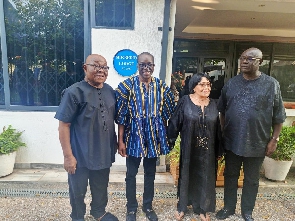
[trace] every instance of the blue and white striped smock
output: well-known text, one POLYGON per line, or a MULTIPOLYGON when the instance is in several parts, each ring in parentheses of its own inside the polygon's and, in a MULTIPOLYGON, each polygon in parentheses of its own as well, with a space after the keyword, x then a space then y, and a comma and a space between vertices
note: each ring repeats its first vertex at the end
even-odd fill
POLYGON ((166 133, 166 123, 171 116, 174 109, 174 98, 173 94, 168 86, 160 80, 158 78, 152 77, 148 91, 144 84, 140 82, 138 75, 127 79, 120 83, 116 91, 116 123, 125 126, 124 135, 124 140, 127 150, 127 155, 138 157, 145 157, 152 158, 157 157, 160 155, 169 153, 169 148, 166 133))

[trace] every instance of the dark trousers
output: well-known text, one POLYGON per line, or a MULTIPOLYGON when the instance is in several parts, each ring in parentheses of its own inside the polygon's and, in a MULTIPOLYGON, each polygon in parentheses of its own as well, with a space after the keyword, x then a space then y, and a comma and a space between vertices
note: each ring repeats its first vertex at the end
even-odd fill
POLYGON ((237 201, 238 180, 240 173, 240 169, 243 163, 244 178, 242 192, 241 205, 241 209, 242 213, 251 214, 254 208, 259 185, 260 169, 264 159, 264 157, 244 157, 236 155, 232 151, 227 151, 225 158, 225 170, 224 175, 225 179, 224 190, 224 207, 230 210, 235 210, 237 201))
POLYGON ((90 205, 91 209, 90 213, 93 217, 97 219, 105 214, 105 208, 107 204, 108 200, 108 195, 107 190, 109 179, 110 168, 99 170, 90 170, 84 167, 82 168, 77 168, 75 174, 69 174, 68 179, 70 199, 70 203, 72 208, 71 217, 73 221, 84 221, 84 217, 86 210, 86 206, 84 201, 85 195, 87 191, 88 181, 89 179, 89 183, 91 192, 92 200, 90 205))
MULTIPOLYGON (((133 157, 129 155, 126 159, 126 164, 127 168, 126 177, 125 182, 126 180, 126 188, 127 208, 127 212, 131 212, 132 211, 136 212, 138 207, 138 203, 136 197, 136 174, 137 176, 139 166, 142 158, 133 157)), ((143 208, 146 209, 151 209, 152 207, 152 203, 154 195, 154 184, 156 169, 156 164, 157 158, 145 158, 147 157, 143 158, 144 176, 144 183, 143 204, 143 208)))

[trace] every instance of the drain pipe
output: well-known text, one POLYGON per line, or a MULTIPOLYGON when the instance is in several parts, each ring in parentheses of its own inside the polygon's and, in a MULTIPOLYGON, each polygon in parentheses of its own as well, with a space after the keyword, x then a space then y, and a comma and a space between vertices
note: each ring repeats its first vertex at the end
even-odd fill
POLYGON ((161 65, 159 77, 161 80, 165 81, 166 75, 166 68, 167 58, 168 42, 169 28, 170 10, 170 6, 171 0, 165 0, 164 13, 162 33, 162 46, 161 61, 161 65))
POLYGON ((1 1, 0 6, 0 33, 1 43, 2 61, 2 67, 4 84, 5 104, 6 110, 9 109, 10 101, 9 102, 10 92, 9 87, 8 60, 7 51, 6 34, 4 16, 4 5, 3 7, 4 1, 1 1))

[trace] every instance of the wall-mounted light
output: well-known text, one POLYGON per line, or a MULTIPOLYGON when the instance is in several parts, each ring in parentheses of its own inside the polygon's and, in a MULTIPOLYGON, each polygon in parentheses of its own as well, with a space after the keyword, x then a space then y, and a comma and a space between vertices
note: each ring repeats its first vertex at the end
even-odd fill
POLYGON ((191 6, 195 9, 202 10, 215 10, 215 9, 210 7, 196 6, 191 6))
POLYGON ((209 4, 216 4, 220 2, 216 0, 191 0, 194 2, 204 3, 209 4))

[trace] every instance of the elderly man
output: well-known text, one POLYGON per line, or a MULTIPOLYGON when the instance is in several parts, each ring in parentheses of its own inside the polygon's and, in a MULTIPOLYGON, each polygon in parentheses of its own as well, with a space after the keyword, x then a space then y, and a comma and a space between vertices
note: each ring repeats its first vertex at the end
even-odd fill
POLYGON ((244 172, 244 180, 241 203, 241 207, 242 217, 247 221, 253 220, 252 213, 255 203, 259 185, 259 173, 265 155, 270 156, 275 150, 281 129, 286 116, 282 100, 279 84, 277 80, 259 71, 259 66, 262 62, 262 52, 256 48, 250 48, 243 52, 240 58, 240 67, 241 73, 229 80, 223 88, 219 99, 218 106, 220 113, 221 126, 223 131, 226 152, 225 161, 225 167, 224 204, 224 208, 217 212, 216 217, 222 220, 235 213, 237 198, 237 183, 242 163, 244 172))
POLYGON ((86 210, 86 206, 84 200, 89 180, 92 199, 90 213, 96 220, 103 221, 119 221, 114 215, 105 211, 108 200, 108 195, 107 190, 109 179, 110 168, 115 159, 115 155, 117 148, 117 144, 114 121, 115 115, 115 93, 111 86, 105 83, 108 75, 108 68, 106 59, 102 55, 93 54, 88 56, 83 67, 85 74, 85 79, 72 85, 65 90, 59 107, 56 113, 55 118, 59 120, 59 137, 63 152, 64 158, 64 167, 68 174, 68 180, 71 206, 72 208, 71 217, 73 221, 83 221, 86 210))
POLYGON ((143 52, 138 57, 138 65, 139 75, 127 79, 120 84, 116 90, 117 108, 117 114, 116 121, 118 124, 118 133, 119 155, 126 157, 126 167, 127 165, 126 180, 127 214, 126 221, 136 221, 136 215, 138 204, 136 197, 136 176, 140 163, 143 157, 144 175, 144 184, 143 205, 142 209, 146 214, 147 218, 151 221, 158 221, 158 217, 152 207, 152 203, 154 195, 154 183, 157 157, 161 154, 168 154, 169 148, 166 133, 166 123, 172 114, 174 107, 174 99, 173 94, 168 86, 163 82, 157 78, 152 76, 154 69, 154 56, 147 52, 143 52))

